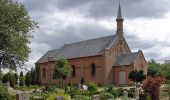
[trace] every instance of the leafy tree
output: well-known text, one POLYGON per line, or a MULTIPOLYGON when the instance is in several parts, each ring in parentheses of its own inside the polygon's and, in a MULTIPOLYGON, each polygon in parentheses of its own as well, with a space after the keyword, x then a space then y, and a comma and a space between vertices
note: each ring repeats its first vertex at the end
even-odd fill
POLYGON ((15 84, 19 83, 18 82, 18 74, 16 73, 14 74, 15 80, 15 84))
POLYGON ((142 87, 144 91, 145 92, 149 94, 152 100, 159 100, 160 90, 161 84, 166 80, 164 78, 160 77, 155 77, 149 76, 146 78, 147 79, 143 81, 142 86, 142 87))
POLYGON ((3 74, 1 70, 0 71, 0 82, 3 78, 3 74))
POLYGON ((37 77, 36 70, 33 68, 31 68, 31 73, 30 71, 31 79, 31 83, 32 85, 36 85, 37 77))
POLYGON ((41 75, 40 64, 36 64, 36 67, 35 68, 37 77, 36 80, 36 84, 39 85, 41 84, 41 75))
POLYGON ((27 72, 25 78, 25 84, 28 86, 32 85, 31 84, 31 77, 30 72, 27 72))
POLYGON ((55 66, 54 75, 53 74, 54 78, 59 79, 61 80, 61 87, 63 88, 64 81, 63 80, 66 80, 67 76, 68 77, 70 70, 70 68, 69 68, 67 60, 63 59, 59 59, 59 61, 58 59, 55 66))
POLYGON ((11 71, 8 72, 10 85, 12 87, 14 87, 16 82, 14 81, 16 80, 13 72, 11 71))
POLYGON ((7 73, 3 75, 2 83, 3 81, 3 83, 7 83, 9 80, 9 74, 7 73))
POLYGON ((156 62, 154 59, 150 59, 152 60, 148 62, 148 70, 147 75, 150 76, 162 76, 161 71, 161 64, 156 62))
POLYGON ((30 19, 32 18, 28 15, 28 12, 24 6, 23 4, 16 2, 16 0, 0 0, 0 68, 5 68, 15 70, 19 67, 23 66, 28 59, 28 54, 30 53, 30 49, 27 44, 29 44, 30 43, 31 33, 33 31, 37 28, 37 23, 36 23, 30 19))
POLYGON ((18 85, 23 86, 24 86, 24 76, 22 71, 20 72, 20 76, 19 80, 20 84, 18 85))
POLYGON ((142 82, 146 77, 146 76, 143 71, 144 70, 138 70, 140 71, 134 70, 132 70, 129 74, 129 79, 134 82, 142 82))
POLYGON ((140 71, 134 70, 132 70, 129 74, 129 79, 134 82, 136 87, 135 88, 135 93, 134 91, 135 95, 134 94, 135 98, 135 99, 139 99, 139 89, 138 89, 140 85, 140 84, 146 77, 146 76, 143 71, 144 70, 138 70, 140 71))

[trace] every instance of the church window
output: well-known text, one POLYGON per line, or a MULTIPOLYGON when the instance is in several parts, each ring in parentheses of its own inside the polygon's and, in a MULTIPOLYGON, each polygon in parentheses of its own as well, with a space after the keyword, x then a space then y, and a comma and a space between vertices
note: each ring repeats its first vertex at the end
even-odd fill
POLYGON ((46 76, 46 72, 44 67, 43 69, 43 78, 44 80, 46 76))
POLYGON ((70 66, 72 67, 72 77, 76 77, 76 70, 75 65, 70 66))
POLYGON ((91 66, 91 76, 95 76, 96 72, 96 67, 94 63, 92 63, 91 66))

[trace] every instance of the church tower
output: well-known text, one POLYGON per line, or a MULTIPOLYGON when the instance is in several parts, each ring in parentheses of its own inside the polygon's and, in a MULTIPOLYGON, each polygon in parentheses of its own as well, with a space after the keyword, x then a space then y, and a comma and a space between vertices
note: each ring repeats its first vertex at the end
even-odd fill
POLYGON ((123 23, 124 19, 122 17, 121 9, 120 0, 119 0, 119 4, 117 17, 116 22, 117 20, 117 28, 116 35, 120 36, 124 36, 123 27, 123 23))

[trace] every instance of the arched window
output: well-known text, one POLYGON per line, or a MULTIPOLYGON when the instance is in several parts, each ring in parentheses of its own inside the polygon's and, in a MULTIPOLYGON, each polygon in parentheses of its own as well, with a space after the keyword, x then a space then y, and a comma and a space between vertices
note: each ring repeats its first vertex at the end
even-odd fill
POLYGON ((70 66, 72 67, 72 77, 76 77, 76 70, 75 65, 70 66))
POLYGON ((44 67, 43 69, 43 79, 45 79, 46 75, 46 71, 44 67))
POLYGON ((96 72, 96 67, 94 63, 92 63, 91 66, 91 76, 95 76, 96 72))

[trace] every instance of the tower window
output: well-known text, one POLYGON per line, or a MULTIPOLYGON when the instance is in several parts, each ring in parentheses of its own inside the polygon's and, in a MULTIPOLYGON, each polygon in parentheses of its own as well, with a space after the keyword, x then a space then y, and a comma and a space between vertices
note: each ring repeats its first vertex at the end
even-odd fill
POLYGON ((43 68, 43 79, 45 79, 46 75, 46 70, 47 69, 43 68))
POLYGON ((92 63, 91 66, 91 76, 95 76, 96 72, 96 67, 94 63, 92 63))
POLYGON ((75 65, 70 66, 72 67, 72 77, 76 77, 76 70, 75 65))

